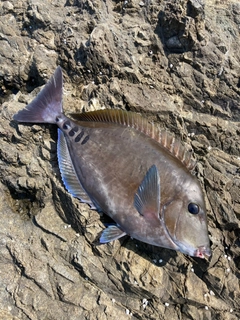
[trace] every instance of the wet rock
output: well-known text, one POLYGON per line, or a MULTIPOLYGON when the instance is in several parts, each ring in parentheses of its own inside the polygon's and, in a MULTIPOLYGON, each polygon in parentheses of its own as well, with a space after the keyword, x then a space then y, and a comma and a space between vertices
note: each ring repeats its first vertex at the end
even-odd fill
POLYGON ((168 319, 240 319, 239 307, 240 203, 239 199, 240 181, 239 95, 240 91, 239 24, 239 5, 237 1, 223 2, 183 1, 129 1, 119 2, 94 0, 42 2, 35 0, 30 3, 22 1, 2 1, 0 5, 0 97, 1 101, 0 140, 0 213, 1 226, 0 249, 1 260, 0 277, 0 319, 168 319), (56 152, 57 133, 54 125, 30 125, 16 124, 11 117, 34 97, 53 72, 58 64, 62 65, 64 76, 64 108, 66 113, 103 108, 120 108, 142 113, 157 125, 166 128, 187 142, 198 158, 196 173, 203 186, 209 218, 209 229, 213 253, 209 262, 188 257, 176 252, 150 246, 128 238, 101 246, 97 246, 97 239, 107 219, 70 196, 63 187, 58 168, 56 152))

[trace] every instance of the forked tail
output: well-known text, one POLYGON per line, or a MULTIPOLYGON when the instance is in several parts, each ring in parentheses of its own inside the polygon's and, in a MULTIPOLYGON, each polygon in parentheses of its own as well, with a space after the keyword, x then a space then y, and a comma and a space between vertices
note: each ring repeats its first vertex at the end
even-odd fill
POLYGON ((13 119, 20 122, 46 123, 56 123, 56 117, 60 116, 62 112, 62 102, 63 86, 62 71, 60 66, 58 66, 54 74, 37 96, 34 100, 23 109, 13 116, 13 119))

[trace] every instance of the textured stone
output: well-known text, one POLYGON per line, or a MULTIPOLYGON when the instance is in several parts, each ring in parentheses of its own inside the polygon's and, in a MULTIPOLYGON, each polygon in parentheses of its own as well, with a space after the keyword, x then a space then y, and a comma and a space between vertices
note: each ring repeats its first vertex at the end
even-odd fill
POLYGON ((239 95, 240 91, 239 22, 239 3, 235 1, 131 1, 69 0, 35 1, 1 1, 0 6, 0 95, 1 102, 0 137, 0 222, 0 319, 95 319, 207 319, 234 320, 240 318, 239 274, 240 264, 240 203, 239 199, 240 181, 239 95), (11 116, 33 99, 42 86, 53 73, 57 65, 62 65, 64 76, 64 109, 66 113, 103 108, 120 108, 142 113, 157 125, 166 128, 187 142, 198 158, 196 173, 203 186, 209 218, 209 231, 212 244, 213 255, 209 262, 185 256, 176 252, 150 246, 128 238, 101 246, 97 246, 97 239, 107 219, 69 195, 62 185, 57 162, 56 149, 57 131, 54 125, 31 125, 15 124, 11 116))

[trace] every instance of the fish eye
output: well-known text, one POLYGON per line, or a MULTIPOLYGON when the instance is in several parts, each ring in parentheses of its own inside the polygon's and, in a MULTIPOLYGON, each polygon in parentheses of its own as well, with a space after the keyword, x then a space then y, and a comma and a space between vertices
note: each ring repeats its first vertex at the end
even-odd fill
POLYGON ((193 203, 189 203, 188 208, 189 213, 194 214, 198 214, 199 212, 199 206, 197 204, 193 203))

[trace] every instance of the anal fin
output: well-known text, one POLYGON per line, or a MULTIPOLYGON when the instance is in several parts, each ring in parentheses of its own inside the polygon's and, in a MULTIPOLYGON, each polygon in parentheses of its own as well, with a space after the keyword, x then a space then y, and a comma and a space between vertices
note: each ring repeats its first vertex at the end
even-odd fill
POLYGON ((108 242, 116 240, 126 235, 126 233, 120 229, 117 225, 110 225, 103 231, 101 236, 99 240, 101 244, 105 243, 109 243, 108 242))
POLYGON ((72 196, 77 198, 81 200, 83 202, 88 203, 91 207, 91 209, 96 209, 96 208, 89 197, 86 193, 81 184, 74 169, 72 162, 67 145, 63 132, 59 129, 58 130, 58 143, 57 150, 59 166, 63 182, 67 190, 72 196))

